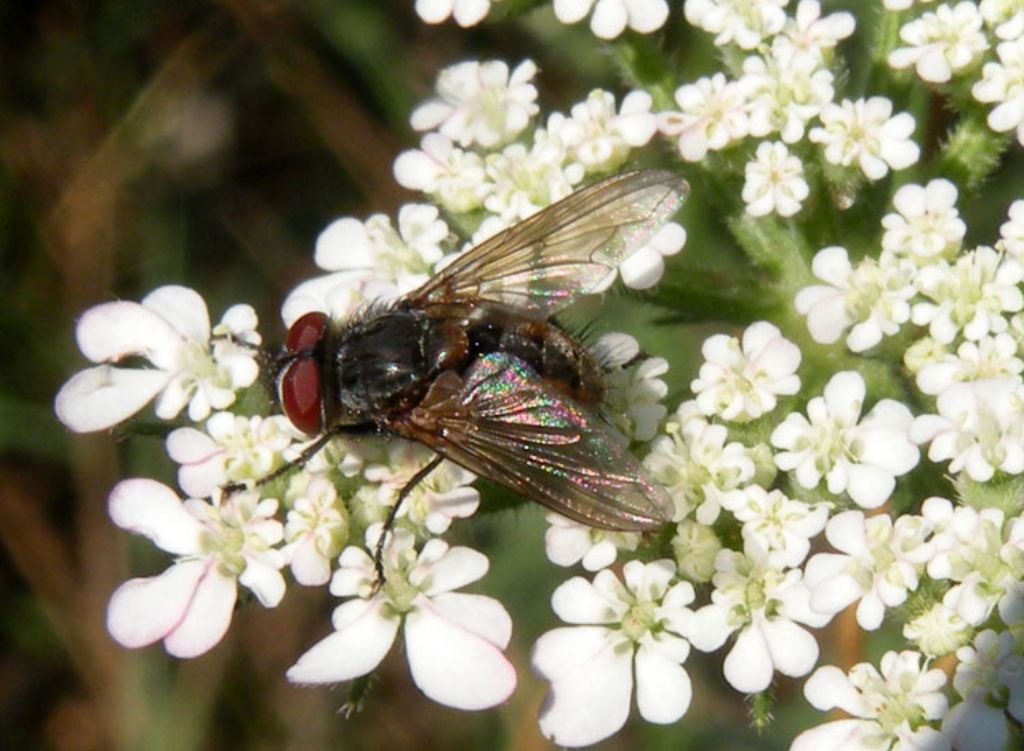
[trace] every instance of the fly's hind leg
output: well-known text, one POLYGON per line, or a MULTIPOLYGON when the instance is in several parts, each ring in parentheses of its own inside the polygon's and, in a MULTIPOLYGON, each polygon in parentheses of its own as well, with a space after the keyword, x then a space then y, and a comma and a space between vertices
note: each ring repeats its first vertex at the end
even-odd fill
POLYGON ((415 487, 431 473, 443 460, 442 455, 436 455, 431 461, 415 473, 401 489, 394 504, 390 510, 374 549, 374 564, 376 575, 376 582, 372 593, 378 592, 385 582, 385 575, 383 563, 383 557, 385 542, 393 527, 399 510, 403 502, 415 487))

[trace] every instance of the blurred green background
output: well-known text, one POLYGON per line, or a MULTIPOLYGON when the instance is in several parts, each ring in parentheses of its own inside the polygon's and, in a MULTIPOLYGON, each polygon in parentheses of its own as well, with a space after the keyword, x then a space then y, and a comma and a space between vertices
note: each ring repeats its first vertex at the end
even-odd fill
MULTIPOLYGON (((52 418, 51 399, 62 382, 85 363, 73 341, 73 320, 85 307, 113 298, 136 299, 163 283, 192 285, 208 300, 214 321, 233 302, 254 304, 267 339, 281 338, 278 305, 293 285, 315 273, 311 247, 320 230, 337 215, 393 214, 402 202, 417 198, 398 187, 390 172, 395 155, 419 141, 406 124, 413 105, 430 95, 437 70, 461 59, 536 60, 542 110, 566 109, 596 85, 615 85, 614 64, 585 28, 556 24, 549 8, 468 30, 424 25, 413 13, 411 0, 41 1, 0 3, 0 228, 4 263, 0 385, 0 748, 90 751, 97 749, 547 749, 535 720, 546 687, 528 672, 529 645, 557 623, 549 608, 549 594, 566 575, 543 559, 543 516, 537 507, 498 514, 458 526, 454 537, 487 551, 493 571, 477 590, 502 598, 516 622, 510 656, 520 671, 520 689, 506 707, 473 715, 432 704, 412 686, 400 648, 388 657, 361 713, 347 720, 336 712, 347 696, 344 689, 295 689, 284 680, 284 671, 304 649, 327 632, 332 600, 326 591, 292 587, 282 605, 271 612, 253 604, 238 611, 228 638, 209 654, 189 662, 174 661, 157 646, 132 654, 113 644, 104 631, 105 601, 125 577, 162 571, 167 558, 114 527, 106 515, 106 495, 117 479, 138 474, 174 480, 159 437, 122 440, 123 434, 71 436, 52 418)), ((635 723, 599 749, 783 749, 798 728, 822 721, 802 700, 800 682, 778 681, 776 723, 760 735, 747 727, 745 700, 723 684, 719 655, 692 655, 687 664, 695 686, 694 702, 682 723, 665 728, 635 723)), ((600 317, 638 335, 648 350, 673 360, 673 408, 694 371, 701 328, 655 330, 647 325, 656 311, 637 300, 621 301, 600 317)), ((682 67, 692 79, 715 66, 708 38, 686 28, 674 1, 671 36, 682 67)), ((688 251, 712 264, 732 255, 735 247, 707 211, 692 210, 688 251)), ((882 648, 863 645, 855 625, 844 615, 822 637, 824 658, 847 664, 882 648)), ((1007 202, 977 207, 981 227, 994 231, 1007 202)))

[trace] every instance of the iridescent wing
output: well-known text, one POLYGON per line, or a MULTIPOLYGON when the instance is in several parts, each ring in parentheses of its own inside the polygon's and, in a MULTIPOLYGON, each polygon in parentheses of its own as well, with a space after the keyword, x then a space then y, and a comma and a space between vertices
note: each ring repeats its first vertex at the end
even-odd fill
POLYGON ((599 417, 554 390, 517 357, 497 351, 478 359, 463 379, 450 371, 439 378, 420 406, 400 418, 392 427, 400 435, 423 443, 457 464, 570 518, 590 526, 625 531, 638 531, 658 528, 671 520, 674 507, 665 490, 651 482, 635 458, 619 443, 599 417))
POLYGON ((416 306, 459 299, 483 299, 514 306, 529 316, 548 317, 581 295, 595 292, 624 259, 643 246, 678 209, 689 190, 686 182, 672 173, 658 170, 641 170, 610 177, 582 189, 481 243, 455 260, 408 297, 416 306))

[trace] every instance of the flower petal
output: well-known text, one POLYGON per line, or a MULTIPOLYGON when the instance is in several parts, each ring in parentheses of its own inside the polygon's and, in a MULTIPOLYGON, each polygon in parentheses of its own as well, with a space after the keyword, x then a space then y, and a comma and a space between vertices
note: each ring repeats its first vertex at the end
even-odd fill
POLYGON ((739 691, 747 693, 762 691, 770 685, 773 672, 773 666, 770 652, 761 629, 751 625, 741 631, 733 647, 724 661, 724 676, 729 683, 739 691))
POLYGON ((432 599, 433 606, 443 617, 484 638, 501 649, 507 648, 512 632, 512 622, 508 613, 499 601, 482 595, 453 592, 440 594, 432 599))
POLYGON ((415 609, 407 615, 404 630, 407 653, 413 680, 424 694, 435 701, 458 709, 475 710, 492 707, 505 701, 514 691, 517 681, 515 669, 494 643, 458 623, 447 618, 444 611, 435 608, 428 598, 421 596, 417 599, 415 609))
POLYGON ((336 608, 332 616, 332 622, 336 631, 320 641, 304 653, 286 673, 288 680, 303 684, 340 682, 364 675, 376 668, 393 644, 400 622, 400 618, 385 616, 385 600, 379 596, 369 600, 358 599, 349 601, 336 608))
POLYGON ((175 564, 157 577, 132 579, 122 584, 112 595, 107 612, 107 628, 112 637, 119 643, 128 648, 137 648, 149 645, 163 638, 180 623, 192 600, 194 592, 207 568, 207 561, 192 560, 175 564))
POLYGON ((636 655, 637 705, 642 717, 649 722, 664 724, 675 722, 683 716, 688 709, 692 696, 692 685, 688 675, 681 665, 667 658, 661 653, 642 644, 636 655))
POLYGON ((164 388, 171 378, 171 374, 161 370, 115 368, 107 365, 101 365, 78 372, 61 389, 55 399, 54 409, 59 420, 74 432, 90 432, 106 429, 130 417, 140 410, 164 388))
POLYGON ((108 503, 109 514, 114 523, 126 530, 147 536, 159 547, 165 551, 181 555, 194 554, 200 552, 200 536, 203 526, 185 507, 171 488, 154 480, 143 478, 123 480, 115 486, 111 492, 108 503))
POLYGON ((234 578, 221 573, 215 565, 208 565, 205 574, 200 580, 182 620, 172 632, 165 637, 164 646, 171 655, 182 658, 195 657, 209 650, 222 639, 230 624, 237 596, 237 584, 234 578))

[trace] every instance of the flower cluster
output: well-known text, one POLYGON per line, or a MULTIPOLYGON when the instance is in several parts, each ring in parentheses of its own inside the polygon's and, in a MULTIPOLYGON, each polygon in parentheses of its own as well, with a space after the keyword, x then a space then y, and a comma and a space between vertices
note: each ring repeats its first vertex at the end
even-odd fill
MULTIPOLYGON (((968 240, 968 201, 1016 134, 1024 145, 1024 6, 1014 0, 945 3, 888 0, 872 76, 851 75, 840 53, 858 27, 850 12, 825 13, 817 0, 686 0, 677 19, 663 0, 554 0, 553 13, 564 24, 587 18, 597 39, 617 38, 618 62, 635 87, 619 95, 596 88, 561 112, 541 110, 534 62, 464 61, 440 71, 434 96, 412 111, 411 124, 422 140, 392 165, 397 182, 424 195, 389 217, 337 218, 316 241, 315 261, 326 273, 293 289, 281 310, 286 326, 313 310, 342 322, 372 301, 413 291, 464 250, 543 210, 593 180, 672 151, 678 172, 709 188, 716 223, 736 241, 735 264, 717 247, 666 263, 689 239, 671 220, 601 281, 571 293, 607 291, 615 277, 669 312, 664 321, 708 321, 695 374, 681 383, 665 358, 645 355, 632 337, 613 333, 593 343, 610 444, 650 492, 665 493, 664 530, 592 528, 549 511, 544 550, 553 564, 575 570, 553 591, 552 610, 564 624, 543 633, 532 648, 530 667, 550 687, 539 717, 540 732, 562 747, 586 746, 618 732, 631 714, 658 725, 684 721, 695 688, 685 664, 691 649, 723 652, 722 671, 727 686, 754 699, 754 723, 769 721, 772 682, 807 677, 802 692, 814 708, 848 714, 797 735, 793 749, 1001 749, 1020 742, 1024 708, 1024 501, 1024 199, 1011 204, 997 236, 968 240), (652 51, 644 34, 683 20, 713 37, 723 68, 691 81, 651 80, 638 59, 652 51), (913 139, 927 129, 882 93, 855 88, 861 78, 896 90, 915 74, 966 109, 937 159, 913 139), (846 609, 863 632, 895 627, 906 644, 875 663, 819 667, 818 632, 846 609), (663 402, 670 393, 683 399, 671 413, 663 402)), ((101 430, 130 418, 154 398, 156 418, 176 421, 166 440, 183 495, 151 479, 125 479, 110 495, 111 517, 176 557, 165 574, 124 583, 110 602, 109 630, 131 648, 161 641, 174 656, 198 656, 224 637, 241 584, 268 608, 281 603, 287 583, 326 587, 339 599, 330 632, 297 660, 287 677, 302 685, 359 680, 373 672, 401 635, 413 680, 425 695, 448 706, 475 711, 505 702, 518 680, 506 655, 512 619, 497 599, 457 591, 483 578, 490 563, 483 553, 443 540, 452 524, 474 515, 481 501, 472 472, 407 441, 312 440, 285 419, 248 406, 262 360, 253 309, 234 305, 211 330, 205 302, 190 289, 163 286, 139 302, 112 302, 86 311, 78 325, 78 345, 94 366, 73 377, 57 395, 56 413, 74 431, 101 430)), ((416 10, 426 22, 479 23, 492 0, 417 0, 416 10)), ((555 471, 599 484, 600 472, 562 464, 555 471)), ((538 444, 538 462, 562 456, 538 444)))

